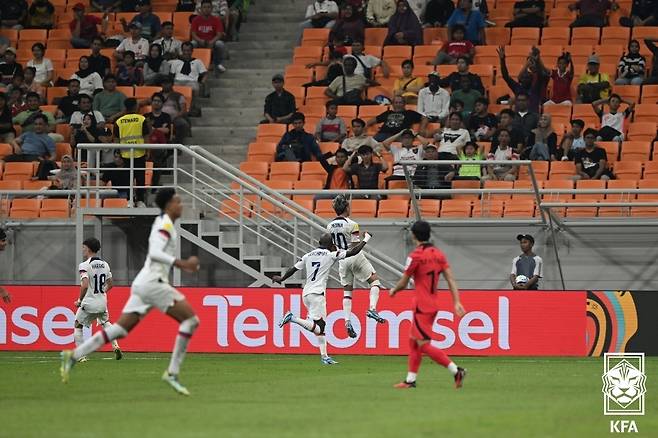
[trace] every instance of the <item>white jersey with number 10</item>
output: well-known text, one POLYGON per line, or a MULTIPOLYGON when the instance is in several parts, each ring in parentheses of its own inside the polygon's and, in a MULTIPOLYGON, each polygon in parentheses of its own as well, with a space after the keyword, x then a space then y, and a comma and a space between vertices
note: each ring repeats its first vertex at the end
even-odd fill
POLYGON ((334 263, 338 260, 346 258, 346 251, 340 250, 332 252, 327 249, 318 248, 304 255, 294 266, 298 270, 306 269, 306 282, 303 291, 303 296, 311 294, 319 294, 321 295, 325 293, 329 274, 334 263))
POLYGON ((106 288, 106 283, 112 276, 109 264, 97 257, 93 257, 79 264, 79 270, 81 282, 85 277, 89 281, 87 291, 81 303, 81 307, 88 313, 101 313, 107 310, 107 300, 105 292, 106 288))
POLYGON ((348 218, 338 217, 330 222, 327 227, 327 231, 331 234, 334 244, 339 249, 345 250, 349 249, 351 243, 360 243, 359 224, 348 218))

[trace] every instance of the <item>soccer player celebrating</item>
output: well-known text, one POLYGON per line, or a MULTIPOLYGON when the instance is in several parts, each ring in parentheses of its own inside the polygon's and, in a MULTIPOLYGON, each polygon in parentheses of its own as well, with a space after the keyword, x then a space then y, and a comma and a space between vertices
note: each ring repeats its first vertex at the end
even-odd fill
POLYGON ((317 336, 321 357, 321 363, 325 365, 331 365, 339 363, 328 355, 325 336, 326 302, 326 287, 330 271, 335 262, 358 254, 372 236, 365 232, 364 240, 348 250, 336 249, 330 234, 321 235, 318 248, 306 254, 282 276, 272 276, 272 282, 281 283, 298 271, 305 268, 306 272, 306 281, 303 291, 303 301, 308 313, 307 319, 302 319, 294 316, 292 312, 288 311, 279 323, 279 327, 283 327, 286 323, 292 322, 312 332, 317 336))
MULTIPOLYGON (((7 243, 7 236, 4 230, 0 228, 0 251, 4 251, 6 247, 7 243)), ((0 298, 3 302, 8 303, 12 302, 11 301, 11 297, 9 293, 2 287, 0 287, 0 298)))
MULTIPOLYGON (((80 291, 79 298, 74 303, 78 310, 76 314, 74 337, 76 348, 83 344, 83 326, 89 327, 95 319, 103 329, 109 329, 110 326, 106 295, 112 287, 112 276, 109 264, 96 256, 102 246, 96 238, 91 238, 84 241, 82 250, 85 261, 79 265, 80 281, 80 291)), ((117 361, 123 357, 117 341, 113 339, 112 344, 117 361)), ((82 356, 77 362, 86 362, 86 356, 82 356)))
POLYGON ((177 238, 174 222, 181 216, 183 207, 181 199, 172 188, 162 188, 157 191, 155 202, 162 212, 154 221, 149 238, 149 251, 144 266, 133 282, 130 296, 117 323, 103 329, 74 350, 62 351, 61 376, 64 383, 68 382, 71 369, 80 358, 98 349, 106 343, 126 336, 154 306, 180 323, 169 366, 161 378, 181 395, 189 395, 189 391, 178 381, 178 375, 190 338, 198 326, 199 320, 185 296, 169 284, 169 273, 172 265, 186 272, 195 272, 199 270, 199 260, 194 255, 185 260, 175 258, 177 238))
MULTIPOLYGON (((349 337, 354 338, 358 335, 351 324, 352 304, 352 295, 355 278, 361 281, 367 281, 370 286, 370 295, 369 308, 365 315, 381 323, 386 322, 376 311, 381 284, 373 267, 362 252, 357 256, 339 261, 339 271, 340 281, 344 288, 343 307, 346 330, 349 337)), ((360 238, 359 225, 348 217, 350 212, 348 200, 342 194, 333 199, 332 206, 338 216, 328 224, 327 229, 336 247, 341 250, 346 250, 359 244, 360 238)))
POLYGON ((441 350, 430 344, 432 329, 439 307, 438 295, 436 289, 440 274, 443 273, 451 291, 455 313, 460 317, 464 315, 465 311, 459 299, 459 292, 450 267, 444 254, 430 242, 431 229, 429 223, 422 221, 418 221, 413 224, 411 231, 417 247, 407 258, 407 266, 402 277, 394 288, 389 291, 389 295, 393 297, 406 287, 411 277, 413 277, 415 288, 413 324, 411 329, 409 343, 408 371, 407 378, 402 382, 395 385, 396 388, 415 388, 417 375, 422 359, 423 353, 429 356, 437 363, 447 368, 453 374, 456 388, 461 388, 466 374, 466 370, 458 366, 441 350))

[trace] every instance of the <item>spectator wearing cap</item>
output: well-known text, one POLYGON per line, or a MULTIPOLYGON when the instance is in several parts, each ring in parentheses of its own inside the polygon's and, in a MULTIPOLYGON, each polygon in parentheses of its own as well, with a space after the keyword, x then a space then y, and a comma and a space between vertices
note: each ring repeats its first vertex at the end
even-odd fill
MULTIPOLYGON (((447 189, 451 188, 451 182, 455 175, 455 166, 447 165, 425 164, 421 161, 417 167, 413 176, 413 180, 414 184, 423 189, 447 189)), ((426 144, 423 149, 423 161, 432 161, 441 160, 440 155, 436 146, 432 144, 426 144)), ((439 199, 445 197, 441 195, 423 195, 423 198, 434 199, 439 199)), ((452 159, 456 157, 447 157, 444 159, 452 159)))
POLYGON ((19 30, 23 28, 28 11, 28 3, 24 0, 4 0, 0 2, 0 27, 5 28, 15 29, 19 30))
POLYGON ((115 12, 120 10, 121 0, 91 0, 90 4, 91 8, 94 12, 115 12))
POLYGON ((414 65, 412 60, 408 59, 403 61, 401 65, 402 69, 402 76, 395 80, 393 90, 395 95, 396 94, 404 96, 406 104, 417 104, 418 100, 418 93, 425 85, 424 78, 417 76, 413 74, 414 65))
POLYGON ((543 277, 543 260, 533 252, 533 248, 535 241, 532 235, 528 234, 519 234, 516 239, 519 241, 522 254, 514 258, 512 264, 512 269, 510 275, 510 282, 514 290, 535 290, 539 289, 539 279, 543 277), (529 280, 523 283, 517 283, 517 277, 523 275, 529 280))
POLYGON ((98 30, 98 25, 102 25, 102 33, 107 32, 108 20, 108 16, 104 15, 103 19, 93 15, 85 14, 85 5, 82 3, 76 3, 73 7, 74 17, 69 26, 71 33, 71 43, 74 48, 87 48, 91 47, 93 39, 101 36, 98 30))
POLYGON ((380 123, 383 123, 379 131, 374 137, 376 141, 382 141, 400 132, 405 129, 411 129, 414 124, 420 123, 420 127, 419 132, 423 133, 427 125, 427 118, 416 111, 405 109, 405 99, 401 96, 394 96, 392 100, 392 109, 385 111, 367 122, 367 127, 380 123))
MULTIPOLYGON (((389 181, 398 180, 406 180, 404 165, 399 164, 400 161, 420 161, 423 157, 423 149, 421 145, 413 145, 417 135, 410 129, 406 129, 390 137, 382 142, 382 146, 392 154, 393 158, 393 173, 385 179, 388 187, 389 181), (400 142, 399 146, 394 143, 400 142)), ((417 166, 408 166, 407 170, 411 176, 413 176, 417 166)), ((429 140, 419 137, 422 144, 427 144, 429 140)))
POLYGON ((427 87, 421 89, 418 93, 418 112, 422 115, 426 117, 428 122, 437 123, 444 123, 446 118, 450 110, 450 94, 440 86, 441 80, 438 73, 434 71, 427 75, 429 82, 427 87))
POLYGON ((13 77, 17 74, 23 74, 23 69, 22 65, 16 62, 16 50, 12 47, 8 47, 5 51, 4 61, 0 65, 0 70, 1 80, 3 84, 7 85, 11 83, 13 77))
POLYGON ((608 12, 617 10, 619 7, 614 0, 579 0, 576 2, 568 5, 569 10, 573 11, 577 10, 579 14, 575 21, 570 24, 570 27, 603 27, 607 25, 607 16, 608 12))
POLYGON ((476 90, 484 95, 484 88, 480 77, 476 74, 470 72, 469 67, 470 63, 466 57, 461 56, 457 58, 457 71, 451 73, 446 77, 441 80, 440 85, 444 88, 450 88, 452 92, 461 88, 461 77, 466 76, 471 80, 471 88, 476 90))
POLYGON ((215 74, 224 73, 226 70, 222 63, 226 56, 227 49, 223 40, 226 36, 226 32, 224 22, 218 17, 211 15, 212 9, 212 4, 210 0, 202 0, 201 10, 201 14, 195 17, 191 23, 191 41, 194 47, 209 48, 212 50, 212 61, 214 65, 215 74))
POLYGON ((180 59, 170 61, 170 71, 174 76, 174 81, 175 85, 186 86, 190 86, 196 92, 200 91, 201 84, 205 84, 207 77, 207 71, 206 67, 200 59, 193 58, 193 45, 189 42, 182 43, 182 54, 180 59))
POLYGON ((610 79, 608 74, 600 72, 600 61, 598 55, 592 55, 588 58, 587 69, 581 76, 579 80, 577 89, 578 97, 578 103, 592 103, 597 100, 602 99, 606 99, 609 97, 610 89, 610 79))
POLYGON ((149 50, 149 44, 148 40, 142 37, 141 34, 142 27, 141 23, 133 21, 129 24, 130 36, 124 39, 123 40, 116 49, 115 54, 118 61, 123 61, 123 54, 127 51, 133 52, 136 60, 141 62, 148 56, 149 50))
MULTIPOLYGON (((358 189, 379 189, 379 173, 385 173, 388 169, 388 165, 378 152, 374 152, 371 146, 363 145, 353 152, 343 166, 343 170, 350 176, 356 176, 358 189), (373 162, 373 152, 381 160, 377 163, 373 162), (359 162, 355 161, 358 153, 359 162)), ((369 198, 374 196, 367 195, 363 197, 369 198)))
POLYGON ((296 112, 289 118, 292 125, 292 129, 285 133, 278 144, 276 150, 276 161, 294 161, 303 162, 310 161, 313 156, 326 165, 326 161, 321 152, 320 148, 313 135, 304 131, 305 117, 301 112, 296 112))
MULTIPOLYGON (((152 41, 160 36, 161 24, 159 17, 152 13, 150 0, 139 0, 137 4, 138 10, 138 14, 134 16, 129 24, 138 23, 141 25, 140 31, 140 35, 149 41, 152 41)), ((120 19, 124 32, 130 31, 129 26, 124 17, 120 19)))
POLYGON ((156 44, 162 47, 162 51, 163 57, 167 60, 172 60, 178 58, 181 54, 182 42, 174 37, 174 26, 171 21, 162 22, 161 37, 153 41, 153 44, 156 44))
POLYGON ((293 95, 284 88, 284 77, 280 74, 275 74, 272 78, 272 84, 274 91, 267 95, 265 99, 264 110, 264 115, 265 119, 260 122, 262 123, 288 123, 292 115, 296 109, 296 103, 294 95, 293 95))

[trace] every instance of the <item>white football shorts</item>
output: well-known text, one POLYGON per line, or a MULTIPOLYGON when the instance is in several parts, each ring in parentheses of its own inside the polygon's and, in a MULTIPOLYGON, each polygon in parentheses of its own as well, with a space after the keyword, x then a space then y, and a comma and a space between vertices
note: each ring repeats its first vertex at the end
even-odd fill
POLYGON ((307 310, 307 318, 313 320, 326 319, 326 298, 324 294, 309 294, 304 296, 303 297, 303 302, 307 310))
POLYGON ((91 313, 86 311, 81 307, 76 311, 75 319, 82 325, 86 327, 90 327, 92 323, 96 320, 99 326, 101 326, 107 322, 109 322, 109 314, 107 310, 103 312, 97 313, 91 313))
POLYGON ((339 273, 340 281, 342 286, 349 285, 353 285, 355 278, 362 282, 366 282, 375 271, 372 265, 361 251, 360 253, 354 256, 339 260, 339 273))
POLYGON ((185 296, 169 284, 157 281, 138 284, 134 283, 131 288, 131 294, 123 309, 123 313, 136 313, 144 315, 153 307, 154 307, 165 313, 169 307, 173 306, 177 301, 185 300, 185 296))

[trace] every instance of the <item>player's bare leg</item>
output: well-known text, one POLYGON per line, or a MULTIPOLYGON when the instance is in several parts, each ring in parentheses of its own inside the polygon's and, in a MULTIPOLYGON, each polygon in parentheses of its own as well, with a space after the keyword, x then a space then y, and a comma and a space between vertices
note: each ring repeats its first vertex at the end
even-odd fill
POLYGON ((357 334, 353 327, 351 322, 352 306, 352 299, 353 285, 344 285, 343 288, 344 292, 343 301, 343 308, 345 324, 346 329, 347 333, 350 338, 356 338, 357 334))
POLYGON ((174 390, 180 394, 190 396, 189 392, 178 380, 178 374, 186 353, 187 347, 192 335, 199 325, 199 320, 190 304, 187 300, 182 300, 174 303, 174 305, 168 308, 166 313, 180 324, 169 366, 167 370, 163 373, 162 379, 170 385, 174 390))
POLYGON ((370 286, 369 303, 369 308, 366 314, 367 317, 373 319, 379 323, 385 323, 385 319, 380 316, 377 311, 377 306, 379 298, 380 289, 381 283, 378 278, 377 274, 374 271, 367 280, 370 286))
POLYGON ((139 314, 135 313, 124 313, 115 324, 110 325, 108 328, 104 328, 84 342, 74 350, 64 350, 61 354, 61 364, 60 371, 63 384, 68 382, 70 372, 72 368, 79 359, 99 349, 105 344, 117 339, 125 337, 139 322, 141 318, 139 314))
POLYGON ((325 328, 326 322, 321 318, 317 320, 304 319, 294 316, 292 312, 288 311, 284 316, 279 323, 279 328, 291 322, 294 323, 315 334, 316 334, 318 340, 318 344, 321 356, 321 362, 326 365, 331 365, 339 363, 329 356, 327 352, 327 347, 325 335, 325 328))
MULTIPOLYGON (((116 360, 121 360, 123 356, 123 354, 121 350, 117 340, 116 339, 112 341, 113 352, 114 350, 116 360)), ((112 324, 108 321, 106 321, 100 324, 105 329, 109 328, 112 324)))
MULTIPOLYGON (((74 340, 76 347, 76 348, 83 344, 84 343, 83 326, 82 324, 81 324, 76 320, 74 324, 74 340)), ((79 362, 86 362, 87 360, 86 356, 82 356, 78 361, 79 362)))
POLYGON ((419 340, 410 337, 409 344, 410 350, 408 364, 408 372, 406 380, 393 386, 402 389, 416 387, 416 379, 418 370, 422 360, 422 354, 426 354, 436 362, 445 367, 450 371, 454 378, 456 388, 460 388, 466 375, 466 370, 458 366, 441 350, 431 345, 429 341, 424 339, 419 340))

